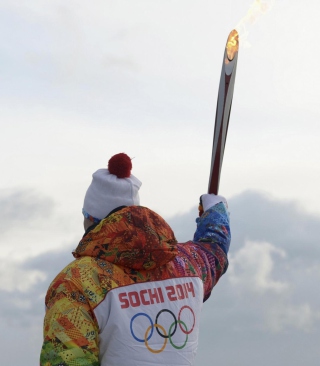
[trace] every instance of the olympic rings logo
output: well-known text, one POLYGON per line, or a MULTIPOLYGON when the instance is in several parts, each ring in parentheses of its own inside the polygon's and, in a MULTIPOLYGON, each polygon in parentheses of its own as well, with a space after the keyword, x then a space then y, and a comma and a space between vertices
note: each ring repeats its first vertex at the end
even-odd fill
POLYGON ((170 344, 176 349, 182 349, 186 346, 188 339, 188 335, 194 330, 195 322, 195 316, 194 312, 190 306, 184 305, 180 310, 177 319, 174 313, 168 309, 164 309, 158 312, 154 323, 149 315, 145 313, 138 313, 134 315, 131 319, 130 326, 130 330, 133 337, 137 342, 145 343, 146 348, 151 352, 156 354, 162 352, 165 348, 169 339, 170 344), (135 334, 133 328, 133 324, 136 318, 145 317, 149 320, 150 324, 145 331, 144 338, 138 338, 135 334), (148 342, 153 335, 155 328, 157 332, 164 340, 164 342, 161 348, 156 350, 151 348, 148 342), (159 316, 163 313, 168 313, 172 316, 173 320, 172 324, 169 327, 168 332, 164 327, 158 323, 159 316), (193 323, 191 328, 189 330, 184 321, 181 320, 181 314, 184 309, 188 309, 191 311, 193 318, 193 323), (174 344, 172 338, 176 332, 178 324, 180 329, 186 336, 184 343, 180 346, 174 344))

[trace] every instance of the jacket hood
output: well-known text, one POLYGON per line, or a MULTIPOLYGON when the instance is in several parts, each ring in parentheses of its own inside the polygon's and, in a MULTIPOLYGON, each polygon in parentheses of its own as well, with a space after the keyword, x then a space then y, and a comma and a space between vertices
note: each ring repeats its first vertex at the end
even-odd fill
POLYGON ((163 265, 174 259, 177 254, 176 240, 173 232, 169 225, 158 214, 147 208, 139 206, 130 206, 114 213, 103 220, 83 237, 78 246, 73 254, 76 258, 84 256, 88 256, 102 259, 121 266, 138 270, 150 270, 163 265))

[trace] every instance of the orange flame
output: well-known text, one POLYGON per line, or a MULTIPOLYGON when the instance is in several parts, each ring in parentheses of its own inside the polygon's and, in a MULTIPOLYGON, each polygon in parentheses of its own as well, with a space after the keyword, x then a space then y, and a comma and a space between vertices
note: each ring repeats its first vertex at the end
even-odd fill
POLYGON ((250 7, 247 13, 240 21, 235 28, 236 28, 238 32, 240 35, 242 41, 242 45, 245 45, 250 46, 248 42, 246 40, 248 36, 247 26, 253 25, 258 19, 270 10, 273 5, 275 1, 276 0, 255 0, 250 7))
POLYGON ((236 30, 232 30, 230 33, 228 38, 226 47, 227 51, 227 57, 229 61, 232 61, 236 52, 238 52, 239 46, 239 35, 237 31, 236 30))

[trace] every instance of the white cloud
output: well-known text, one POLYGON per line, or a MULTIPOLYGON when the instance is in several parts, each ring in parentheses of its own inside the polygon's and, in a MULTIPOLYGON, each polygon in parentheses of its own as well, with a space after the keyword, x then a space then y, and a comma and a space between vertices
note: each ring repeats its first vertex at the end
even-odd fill
MULTIPOLYGON (((32 288, 36 286, 40 282, 45 281, 47 277, 45 273, 41 271, 37 270, 23 270, 18 267, 22 264, 8 261, 2 261, 2 265, 0 271, 0 279, 1 277, 0 286, 0 290, 5 291, 10 293, 17 292, 26 293, 32 288)), ((20 302, 20 306, 25 304, 20 302)))
POLYGON ((8 189, 0 189, 0 203, 2 214, 2 218, 0 224, 0 229, 3 231, 8 229, 14 224, 23 222, 23 223, 36 221, 44 217, 49 217, 52 213, 54 204, 52 200, 39 194, 35 190, 29 189, 17 189, 12 188, 8 189))
POLYGON ((284 330, 288 328, 295 328, 305 332, 309 332, 313 329, 319 326, 320 312, 314 311, 308 303, 299 305, 295 305, 287 303, 280 304, 276 303, 272 307, 268 309, 267 318, 267 322, 268 326, 271 330, 275 332, 279 332, 284 330))
POLYGON ((284 250, 280 249, 269 243, 265 242, 257 242, 247 241, 243 247, 230 257, 230 266, 228 274, 228 278, 231 284, 239 290, 245 289, 261 293, 268 291, 272 291, 278 293, 280 293, 289 288, 289 283, 274 279, 273 276, 274 263, 272 255, 277 255, 284 259, 286 255, 284 250))
MULTIPOLYGON (((60 242, 62 246, 66 241, 71 241, 75 235, 71 228, 77 220, 76 216, 69 217, 66 215, 57 215, 55 211, 56 204, 51 197, 43 194, 36 189, 22 188, 12 188, 0 189, 0 204, 2 215, 0 223, 0 228, 2 235, 1 242, 0 259, 4 264, 3 268, 13 261, 19 269, 18 263, 32 257, 37 255, 42 252, 46 252, 52 248, 57 248, 60 242), (67 234, 69 227, 71 238, 67 234), (47 235, 50 231, 51 235, 47 235)), ((38 274, 32 273, 28 278, 37 278, 38 274)), ((79 221, 79 230, 82 229, 80 219, 79 221)), ((81 230, 78 237, 81 238, 81 230)))

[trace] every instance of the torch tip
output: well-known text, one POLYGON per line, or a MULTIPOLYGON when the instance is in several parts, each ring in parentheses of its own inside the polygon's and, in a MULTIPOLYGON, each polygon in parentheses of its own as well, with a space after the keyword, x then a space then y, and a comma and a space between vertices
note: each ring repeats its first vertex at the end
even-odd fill
POLYGON ((233 60, 235 55, 239 48, 239 35, 237 31, 235 29, 231 31, 228 37, 227 44, 226 43, 227 57, 230 62, 231 61, 233 60))

